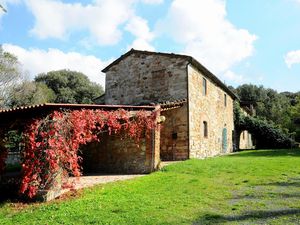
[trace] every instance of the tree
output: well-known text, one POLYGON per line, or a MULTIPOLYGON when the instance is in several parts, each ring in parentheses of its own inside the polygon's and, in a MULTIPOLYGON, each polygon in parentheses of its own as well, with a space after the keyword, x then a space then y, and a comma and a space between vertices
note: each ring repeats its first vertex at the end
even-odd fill
POLYGON ((250 84, 244 84, 236 88, 236 92, 242 101, 253 102, 257 102, 261 101, 266 98, 266 93, 264 88, 262 87, 264 86, 258 86, 250 84))
POLYGON ((22 74, 20 64, 18 61, 17 57, 10 53, 4 51, 1 45, 0 47, 0 108, 6 107, 6 101, 10 98, 9 94, 11 89, 16 85, 21 82, 22 78, 22 74))
POLYGON ((290 110, 291 104, 291 100, 284 94, 279 93, 272 89, 267 89, 262 86, 258 86, 250 84, 245 84, 237 87, 236 92, 242 101, 253 103, 255 107, 257 117, 271 121, 285 129, 289 129, 291 122, 290 110))
POLYGON ((290 104, 293 106, 295 106, 300 98, 300 92, 292 93, 294 92, 289 92, 285 91, 287 92, 282 92, 281 95, 283 95, 287 97, 290 101, 290 104))
POLYGON ((293 122, 292 127, 291 125, 291 130, 295 132, 295 139, 300 142, 300 97, 299 97, 296 99, 297 103, 295 104, 296 105, 291 107, 291 115, 293 122))
POLYGON ((255 140, 257 150, 258 149, 281 148, 285 148, 296 147, 295 141, 291 138, 290 134, 288 134, 283 130, 279 127, 274 124, 262 119, 253 117, 248 115, 247 116, 243 114, 238 103, 235 101, 234 108, 234 114, 235 136, 235 145, 237 150, 239 149, 240 135, 243 130, 248 130, 253 136, 255 140))
POLYGON ((45 74, 45 73, 38 75, 35 79, 36 82, 44 83, 48 87, 53 90, 56 96, 54 102, 59 103, 93 103, 93 99, 99 96, 104 93, 102 86, 99 85, 90 81, 87 76, 82 73, 74 71, 66 70, 60 70, 56 71, 51 71, 45 74))
POLYGON ((54 91, 46 86, 44 83, 40 83, 32 81, 25 81, 20 84, 15 86, 11 91, 10 94, 10 98, 8 104, 11 107, 25 106, 28 105, 40 104, 48 102, 52 102, 54 101, 56 97, 54 91))

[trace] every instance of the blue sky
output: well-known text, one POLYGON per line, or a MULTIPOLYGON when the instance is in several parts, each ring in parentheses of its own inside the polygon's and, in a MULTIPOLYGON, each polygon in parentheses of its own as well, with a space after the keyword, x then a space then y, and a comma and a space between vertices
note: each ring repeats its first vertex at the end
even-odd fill
POLYGON ((83 1, 63 0, 0 0, 0 4, 7 8, 7 13, 0 11, 0 42, 5 50, 16 54, 30 80, 39 73, 65 68, 80 71, 88 75, 90 79, 103 85, 105 77, 100 70, 131 48, 154 51, 179 53, 191 55, 215 74, 228 85, 236 86, 245 83, 251 83, 282 91, 300 91, 300 0, 198 0, 87 0, 83 1))

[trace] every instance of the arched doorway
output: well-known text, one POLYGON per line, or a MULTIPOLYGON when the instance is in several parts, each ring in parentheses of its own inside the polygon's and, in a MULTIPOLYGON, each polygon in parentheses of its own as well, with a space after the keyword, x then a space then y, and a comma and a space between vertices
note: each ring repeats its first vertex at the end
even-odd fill
POLYGON ((251 133, 250 134, 248 130, 243 130, 240 135, 239 140, 239 149, 243 150, 248 149, 254 149, 254 146, 251 133))

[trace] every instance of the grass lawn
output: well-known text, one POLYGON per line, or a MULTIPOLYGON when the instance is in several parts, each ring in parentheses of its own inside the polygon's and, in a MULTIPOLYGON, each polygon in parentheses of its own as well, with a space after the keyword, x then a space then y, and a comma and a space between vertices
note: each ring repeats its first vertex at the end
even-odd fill
POLYGON ((7 202, 0 205, 0 224, 132 224, 248 224, 300 224, 300 150, 263 150, 259 151, 248 151, 226 156, 211 158, 203 160, 190 160, 167 166, 163 170, 150 175, 132 180, 101 185, 83 190, 78 196, 63 200, 56 200, 50 203, 32 204, 21 207, 17 204, 7 202))

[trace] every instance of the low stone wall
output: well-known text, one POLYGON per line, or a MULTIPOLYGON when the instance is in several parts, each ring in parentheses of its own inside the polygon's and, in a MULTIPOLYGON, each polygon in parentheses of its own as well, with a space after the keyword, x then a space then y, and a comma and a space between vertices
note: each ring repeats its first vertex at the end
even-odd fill
POLYGON ((149 173, 153 171, 158 167, 159 161, 159 131, 155 131, 157 132, 153 132, 152 137, 143 139, 138 145, 135 141, 123 135, 112 135, 104 134, 101 138, 101 142, 94 142, 87 145, 82 148, 83 166, 83 171, 86 173, 111 173, 128 174, 145 173, 149 173))
POLYGON ((256 147, 253 144, 252 135, 246 130, 245 130, 241 133, 240 138, 240 143, 239 145, 240 149, 253 149, 256 147))
POLYGON ((60 170, 53 179, 53 184, 46 188, 47 189, 42 189, 38 190, 36 195, 34 198, 34 200, 45 202, 50 201, 58 197, 64 193, 65 192, 63 188, 62 187, 62 170, 60 170))
POLYGON ((188 143, 188 124, 187 117, 188 119, 187 110, 187 106, 185 103, 183 106, 177 109, 168 110, 161 113, 166 119, 162 125, 161 132, 161 142, 160 153, 161 159, 166 161, 179 160, 183 160, 188 159, 189 155, 188 150, 189 141, 188 143))

